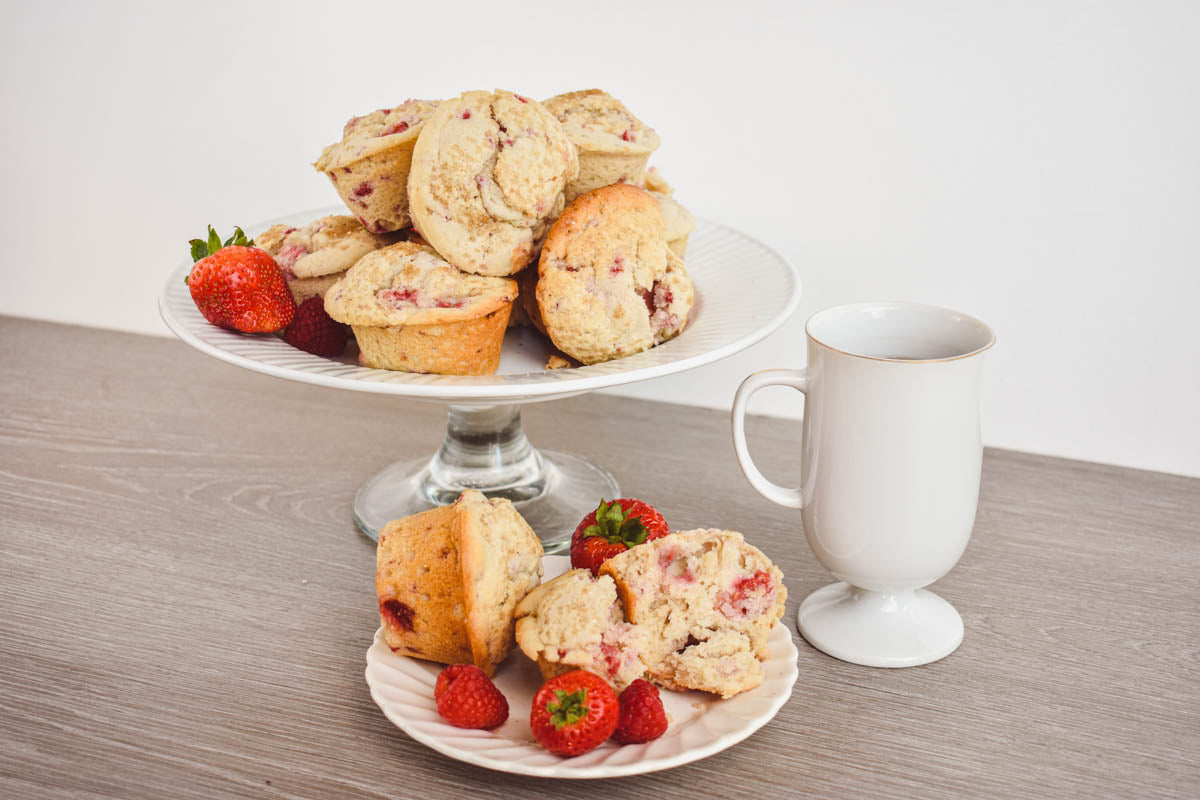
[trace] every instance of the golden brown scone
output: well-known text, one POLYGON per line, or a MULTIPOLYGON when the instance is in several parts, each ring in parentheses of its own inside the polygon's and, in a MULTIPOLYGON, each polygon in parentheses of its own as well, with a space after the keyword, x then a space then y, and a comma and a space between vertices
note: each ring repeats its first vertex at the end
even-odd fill
POLYGON ((569 203, 577 197, 599 187, 617 183, 641 184, 648 157, 660 144, 659 136, 628 110, 621 101, 597 88, 558 95, 545 101, 545 105, 562 124, 579 154, 579 176, 567 185, 565 200, 569 203))
POLYGON ((377 549, 376 587, 384 640, 394 652, 443 663, 474 663, 490 676, 507 655, 513 644, 513 610, 527 592, 540 582, 542 547, 536 536, 507 499, 488 499, 479 492, 469 489, 453 504, 390 522, 381 532, 377 549))
POLYGON ((365 366, 403 371, 463 375, 492 375, 498 367, 504 331, 518 289, 514 280, 468 274, 454 268, 429 247, 412 242, 401 242, 363 256, 325 295, 325 310, 334 320, 351 325, 360 349, 360 359, 365 366))
POLYGON ((695 293, 682 261, 669 250, 665 237, 665 225, 659 203, 643 189, 622 183, 600 188, 576 199, 555 222, 541 252, 536 298, 544 328, 558 349, 586 365, 638 353, 677 335, 686 324, 695 293))
POLYGON ((578 157, 561 124, 537 101, 499 89, 495 92, 472 91, 444 102, 425 125, 415 146, 408 186, 413 225, 442 256, 461 270, 482 275, 504 276, 516 273, 531 261, 549 225, 564 207, 563 192, 567 183, 578 175, 578 157))
POLYGON ((342 140, 325 148, 313 166, 328 177, 349 209, 367 229, 377 233, 399 230, 409 224, 407 181, 415 144, 424 124, 437 108, 438 102, 409 99, 394 108, 383 109, 353 118, 345 124, 342 140))

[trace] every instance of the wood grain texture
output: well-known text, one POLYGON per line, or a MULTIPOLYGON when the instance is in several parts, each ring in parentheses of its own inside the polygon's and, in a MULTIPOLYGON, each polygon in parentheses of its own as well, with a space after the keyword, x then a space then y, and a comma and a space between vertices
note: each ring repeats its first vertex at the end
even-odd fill
MULTIPOLYGON (((444 431, 443 407, 302 385, 250 373, 205 357, 175 341, 0 317, 0 763, 0 798, 418 797, 619 796, 691 798, 700 786, 713 796, 915 797, 1200 796, 1200 480, 988 450, 977 527, 962 562, 935 588, 963 613, 967 635, 959 651, 936 665, 892 671, 853 666, 822 655, 799 639, 801 680, 777 718, 743 744, 701 762, 663 773, 610 781, 548 783, 463 765, 422 747, 387 722, 368 697, 363 658, 375 629, 373 544, 354 531, 349 505, 360 482, 392 460, 432 453, 444 431)), ((526 428, 536 445, 578 452, 612 469, 625 491, 655 501, 677 528, 714 525, 742 530, 781 565, 789 586, 788 626, 802 597, 831 580, 807 550, 797 515, 759 499, 736 469, 725 413, 595 395, 526 408, 526 428)), ((778 480, 787 477, 800 426, 793 422, 751 417, 747 424, 756 458, 778 480)))

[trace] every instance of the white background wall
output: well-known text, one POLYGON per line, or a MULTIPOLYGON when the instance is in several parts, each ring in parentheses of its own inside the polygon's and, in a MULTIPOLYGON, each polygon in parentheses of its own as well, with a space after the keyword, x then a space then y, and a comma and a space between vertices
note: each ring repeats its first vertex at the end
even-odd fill
MULTIPOLYGON (((326 180, 308 166, 350 115, 417 96, 434 98, 498 85, 538 97, 592 85, 608 88, 661 133, 664 144, 655 159, 697 215, 726 222, 768 242, 797 263, 806 283, 801 312, 781 333, 724 363, 632 388, 631 395, 727 407, 740 377, 757 368, 803 364, 802 319, 824 306, 862 299, 913 299, 957 307, 992 323, 1000 340, 986 367, 985 441, 996 445, 1200 476, 1200 2, 948 2, 606 3, 591 7, 558 1, 509 4, 453 2, 338 4, 5 3, 0 49, 5 236, 0 241, 0 312, 164 334, 153 303, 166 271, 186 257, 186 241, 211 222, 221 229, 338 201, 326 180)), ((755 410, 796 414, 792 394, 783 389, 764 393, 755 410)))

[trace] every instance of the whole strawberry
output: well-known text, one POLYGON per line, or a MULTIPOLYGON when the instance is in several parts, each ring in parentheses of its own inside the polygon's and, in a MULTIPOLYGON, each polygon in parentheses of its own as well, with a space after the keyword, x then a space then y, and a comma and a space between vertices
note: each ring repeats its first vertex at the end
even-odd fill
POLYGON ((531 730, 538 743, 551 753, 566 757, 581 755, 596 748, 611 736, 617 724, 619 712, 618 698, 608 683, 595 674, 582 670, 574 670, 547 681, 533 698, 530 722, 531 730))
POLYGON ((491 730, 500 726, 508 719, 509 708, 507 700, 481 669, 471 664, 455 664, 445 668, 437 677, 434 694, 438 713, 451 725, 462 728, 491 730))
POLYGON ((307 299, 297 307, 293 321, 283 332, 282 338, 294 347, 319 356, 331 357, 340 355, 344 352, 350 333, 349 327, 332 319, 325 311, 323 298, 318 296, 307 299))
POLYGON ((573 534, 571 546, 571 563, 573 568, 588 568, 597 576, 600 566, 604 561, 641 543, 668 535, 669 527, 663 517, 655 508, 637 499, 621 498, 608 503, 602 500, 596 510, 588 514, 581 522, 573 534))
POLYGON ((193 300, 205 318, 212 324, 251 333, 278 331, 291 323, 295 313, 295 305, 281 270, 269 254, 255 247, 239 228, 223 243, 210 225, 207 240, 195 239, 189 241, 194 264, 186 280, 193 300))
POLYGON ((644 679, 637 679, 624 689, 619 698, 619 719, 612 738, 623 744, 638 744, 648 742, 658 738, 667 730, 668 722, 658 688, 644 679))

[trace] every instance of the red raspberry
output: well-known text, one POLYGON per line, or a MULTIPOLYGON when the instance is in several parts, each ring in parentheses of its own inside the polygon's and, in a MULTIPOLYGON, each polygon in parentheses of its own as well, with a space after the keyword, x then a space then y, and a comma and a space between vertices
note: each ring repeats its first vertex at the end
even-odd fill
POLYGON ((620 711, 617 726, 612 737, 622 744, 641 744, 658 738, 668 729, 668 722, 657 687, 643 679, 636 679, 619 696, 620 711))
POLYGON ((294 319, 283 332, 283 339, 293 346, 315 355, 329 357, 341 355, 344 351, 350 334, 348 326, 333 320, 324 310, 323 298, 318 296, 307 299, 296 310, 294 319))
POLYGON ((455 664, 445 668, 437 677, 434 694, 438 712, 450 725, 461 728, 490 730, 500 726, 507 720, 509 711, 507 700, 482 670, 472 664, 455 664))

